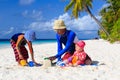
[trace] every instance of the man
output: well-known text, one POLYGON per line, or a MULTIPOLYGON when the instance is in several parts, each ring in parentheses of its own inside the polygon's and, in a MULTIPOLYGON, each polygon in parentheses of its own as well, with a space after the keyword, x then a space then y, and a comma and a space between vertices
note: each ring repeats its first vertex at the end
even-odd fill
POLYGON ((56 20, 55 19, 53 28, 56 32, 56 37, 57 41, 58 51, 56 55, 48 58, 52 61, 56 59, 57 57, 58 61, 67 59, 68 58, 73 55, 73 54, 75 50, 75 46, 74 42, 76 35, 73 31, 69 30, 66 29, 66 25, 65 25, 63 20, 56 20), (63 46, 62 45, 64 45, 64 49, 63 46))

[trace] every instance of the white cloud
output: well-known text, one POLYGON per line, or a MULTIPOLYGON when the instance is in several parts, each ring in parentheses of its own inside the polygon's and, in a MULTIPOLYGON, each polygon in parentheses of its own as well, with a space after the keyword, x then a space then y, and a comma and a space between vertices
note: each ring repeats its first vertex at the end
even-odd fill
POLYGON ((51 21, 47 22, 34 22, 29 25, 29 28, 37 31, 47 31, 52 30, 52 28, 53 22, 51 21))
POLYGON ((104 4, 103 4, 101 8, 100 7, 99 12, 104 8, 108 7, 110 4, 108 3, 104 4))
MULTIPOLYGON (((86 15, 77 19, 74 19, 70 17, 71 16, 67 14, 69 13, 65 13, 65 14, 59 16, 58 19, 63 19, 64 20, 66 25, 68 29, 73 30, 75 32, 76 32, 77 35, 79 39, 87 39, 100 37, 98 35, 98 31, 99 27, 97 23, 88 15, 86 15)), ((100 16, 96 16, 98 20, 99 18, 99 21, 101 17, 100 16)))
POLYGON ((25 18, 28 13, 28 10, 25 10, 22 14, 25 18))
POLYGON ((6 31, 4 31, 2 32, 6 35, 12 33, 14 31, 14 27, 10 27, 10 29, 6 31))
MULTIPOLYGON (((69 13, 65 13, 65 14, 59 16, 58 19, 63 19, 65 22, 67 28, 69 29, 73 29, 78 31, 83 30, 98 30, 99 28, 95 21, 88 15, 82 17, 77 19, 78 20, 74 19, 70 19, 72 18, 67 14, 69 13)), ((53 26, 54 20, 56 19, 52 19, 52 20, 44 22, 34 22, 29 25, 29 28, 39 30, 43 31, 41 30, 51 30, 53 26)), ((100 19, 100 16, 97 16, 98 19, 100 19)))
MULTIPOLYGON (((65 13, 65 14, 59 16, 57 19, 63 19, 65 22, 65 24, 67 28, 72 30, 79 34, 83 34, 78 37, 83 37, 85 35, 86 36, 87 35, 91 35, 89 37, 93 36, 94 37, 98 36, 97 31, 99 28, 95 21, 88 15, 82 17, 77 19, 77 20, 72 18, 71 20, 71 17, 67 14, 69 13, 65 13)), ((38 32, 44 32, 44 34, 49 34, 48 31, 52 31, 54 29, 52 29, 54 21, 54 20, 57 18, 53 19, 49 21, 45 21, 41 22, 42 21, 36 22, 34 22, 29 25, 29 29, 32 29, 38 32)), ((100 16, 95 16, 99 19, 100 19, 100 16)))
POLYGON ((101 7, 104 8, 110 6, 110 4, 108 3, 105 4, 101 7))
MULTIPOLYGON (((58 19, 63 19, 64 20, 66 25, 67 25, 68 28, 76 30, 98 30, 99 29, 98 26, 94 20, 88 15, 86 15, 80 18, 76 19, 71 19, 71 17, 67 14, 69 13, 64 13, 66 14, 60 15, 58 19)), ((97 16, 98 19, 100 19, 100 16, 97 16)))
POLYGON ((27 18, 31 18, 37 20, 42 20, 43 19, 42 16, 42 12, 40 11, 34 10, 30 11, 26 10, 22 13, 23 16, 27 18))
POLYGON ((1 35, 0 38, 4 38, 2 37, 6 38, 10 38, 11 36, 11 35, 15 29, 13 28, 15 27, 11 27, 5 30, 2 30, 0 34, 1 35))
POLYGON ((21 0, 19 1, 21 5, 27 5, 31 4, 36 0, 21 0))

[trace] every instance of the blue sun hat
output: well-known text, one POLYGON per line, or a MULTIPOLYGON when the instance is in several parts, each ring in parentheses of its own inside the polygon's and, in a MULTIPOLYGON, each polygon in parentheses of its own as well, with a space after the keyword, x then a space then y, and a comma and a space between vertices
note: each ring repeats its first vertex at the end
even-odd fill
POLYGON ((36 35, 34 31, 33 30, 29 30, 27 31, 26 31, 24 36, 26 40, 27 39, 28 41, 32 41, 36 39, 36 35))

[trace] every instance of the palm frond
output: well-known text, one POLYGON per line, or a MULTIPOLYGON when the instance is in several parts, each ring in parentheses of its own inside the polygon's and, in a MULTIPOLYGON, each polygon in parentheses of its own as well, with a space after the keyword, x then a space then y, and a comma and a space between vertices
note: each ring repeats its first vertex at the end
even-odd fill
POLYGON ((73 8, 72 13, 75 18, 78 18, 78 4, 75 4, 73 8))
POLYGON ((92 0, 86 0, 85 3, 88 7, 92 8, 92 0))
POLYGON ((64 11, 66 12, 67 11, 71 8, 72 8, 72 7, 74 4, 74 0, 71 0, 69 4, 65 7, 64 11))
POLYGON ((76 0, 76 4, 78 4, 78 11, 81 11, 83 9, 82 4, 82 0, 76 0))

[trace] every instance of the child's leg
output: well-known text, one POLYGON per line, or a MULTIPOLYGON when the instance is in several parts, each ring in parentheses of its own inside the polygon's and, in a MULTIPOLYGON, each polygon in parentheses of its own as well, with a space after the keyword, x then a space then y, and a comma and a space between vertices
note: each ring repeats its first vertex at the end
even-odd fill
POLYGON ((91 65, 92 63, 92 62, 91 58, 87 55, 85 62, 86 65, 91 65))
POLYGON ((17 64, 21 66, 20 60, 16 61, 19 63, 17 64))
POLYGON ((72 66, 72 57, 69 57, 69 58, 63 61, 66 65, 67 66, 72 66))
POLYGON ((10 41, 11 45, 11 46, 13 49, 16 61, 19 63, 20 63, 19 56, 18 52, 16 48, 16 43, 12 40, 10 41))
POLYGON ((27 60, 29 57, 27 49, 26 50, 25 46, 21 46, 20 49, 22 55, 24 59, 24 61, 25 59, 27 63, 27 60))
POLYGON ((65 60, 72 56, 72 54, 68 52, 66 52, 62 59, 63 60, 65 60))
POLYGON ((91 59, 87 59, 86 61, 85 59, 85 64, 88 65, 92 64, 92 60, 91 59))
MULTIPOLYGON (((28 57, 28 52, 26 48, 24 47, 26 46, 20 46, 21 55, 22 55, 24 59, 22 60, 25 60, 26 66, 28 64, 27 60, 29 56, 28 57)), ((19 62, 23 59, 19 59, 18 61, 18 65, 19 63, 21 66, 21 62, 19 62)))

